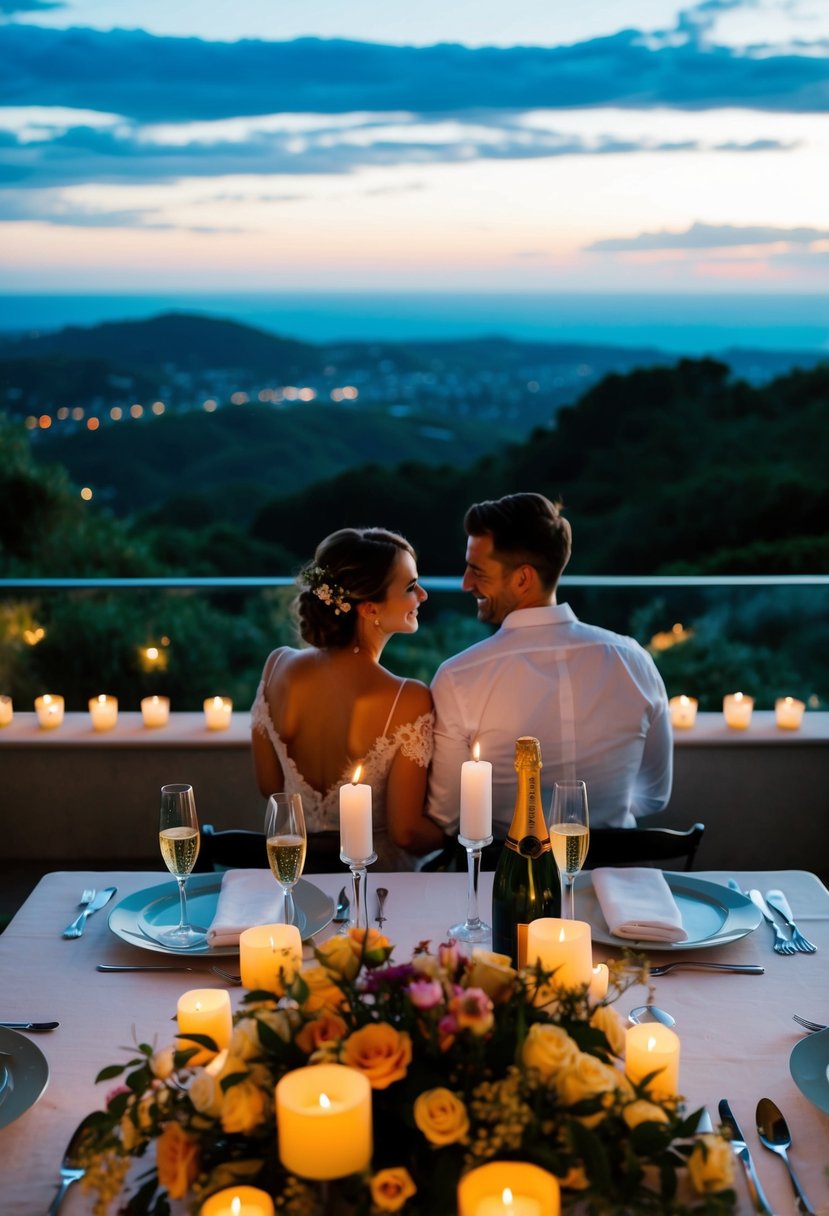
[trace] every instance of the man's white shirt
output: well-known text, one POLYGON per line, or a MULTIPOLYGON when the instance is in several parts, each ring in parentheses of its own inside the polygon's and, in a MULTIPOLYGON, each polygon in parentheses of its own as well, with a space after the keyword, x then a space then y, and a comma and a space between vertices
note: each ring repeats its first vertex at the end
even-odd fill
POLYGON ((515 795, 514 746, 518 736, 533 735, 541 741, 544 809, 548 815, 555 781, 582 779, 587 785, 591 826, 633 827, 637 817, 663 809, 669 799, 672 781, 673 741, 666 690, 651 656, 633 639, 580 622, 567 604, 515 610, 506 617, 496 634, 441 664, 432 684, 436 715, 433 759, 429 785, 428 815, 451 833, 458 827, 461 764, 470 757, 473 743, 480 743, 480 757, 493 764, 493 827, 496 838, 504 838, 511 820, 515 795))

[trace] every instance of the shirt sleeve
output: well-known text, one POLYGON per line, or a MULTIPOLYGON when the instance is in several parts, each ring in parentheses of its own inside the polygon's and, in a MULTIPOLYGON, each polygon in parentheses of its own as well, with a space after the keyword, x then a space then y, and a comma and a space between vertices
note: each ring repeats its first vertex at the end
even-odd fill
POLYGON ((470 738, 464 722, 451 674, 441 666, 434 679, 431 688, 435 709, 434 748, 428 786, 427 815, 449 834, 457 832, 459 825, 460 781, 462 763, 469 758, 470 738))
POLYGON ((640 769, 635 782, 634 795, 632 810, 637 819, 660 811, 668 804, 672 788, 673 768, 673 733, 666 690, 660 675, 652 661, 654 686, 654 704, 649 729, 646 736, 640 769))

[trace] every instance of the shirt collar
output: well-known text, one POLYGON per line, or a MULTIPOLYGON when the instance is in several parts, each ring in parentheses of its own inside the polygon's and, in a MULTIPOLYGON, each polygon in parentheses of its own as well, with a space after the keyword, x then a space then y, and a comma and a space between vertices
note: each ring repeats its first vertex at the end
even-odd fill
POLYGON ((563 603, 515 610, 507 615, 500 626, 502 630, 556 624, 568 624, 576 622, 577 618, 569 604, 563 603))

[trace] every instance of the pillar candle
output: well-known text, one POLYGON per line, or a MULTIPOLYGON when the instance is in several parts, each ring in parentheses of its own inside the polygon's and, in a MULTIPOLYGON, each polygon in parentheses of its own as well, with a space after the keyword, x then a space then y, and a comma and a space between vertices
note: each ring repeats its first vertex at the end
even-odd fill
POLYGON ((225 730, 230 727, 233 703, 231 699, 226 697, 217 696, 204 699, 203 706, 207 730, 225 730))
POLYGON ((593 978, 591 930, 589 924, 582 921, 553 918, 540 918, 530 922, 527 928, 527 967, 534 967, 538 961, 545 971, 555 972, 550 982, 553 987, 571 989, 589 986, 593 978))
POLYGON ((602 963, 593 966, 588 995, 589 999, 592 1004, 598 1004, 606 997, 609 984, 609 973, 607 965, 602 963))
POLYGON ((141 709, 144 726, 148 728, 162 727, 169 722, 170 702, 168 697, 154 695, 141 699, 141 709))
POLYGON ((281 994, 300 968, 302 960, 302 944, 300 932, 296 926, 279 923, 254 926, 242 931, 239 942, 242 985, 249 990, 262 990, 281 994))
POLYGON ((13 705, 12 698, 7 695, 0 695, 0 727, 8 725, 12 722, 13 716, 13 705))
POLYGON ((349 860, 365 860, 373 854, 372 813, 372 790, 370 785, 358 783, 362 769, 358 766, 351 783, 347 783, 340 787, 339 801, 341 848, 342 855, 349 860))
POLYGON ((775 713, 777 726, 784 729, 798 729, 801 725, 805 707, 804 702, 788 696, 783 698, 778 698, 775 703, 775 713))
POLYGON ((460 814, 460 838, 475 842, 492 837, 492 766, 490 762, 479 760, 479 745, 476 741, 473 752, 473 759, 462 764, 461 771, 460 814))
POLYGON ((494 1161, 469 1172, 460 1179, 457 1190, 458 1216, 559 1216, 561 1208, 559 1183, 552 1174, 534 1164, 512 1161, 494 1161))
POLYGON ((57 727, 62 723, 64 714, 64 697, 54 694, 45 694, 37 697, 34 704, 39 724, 42 729, 52 729, 57 727))
POLYGON ((270 1196, 260 1189, 248 1186, 234 1186, 212 1194, 200 1208, 200 1216, 274 1216, 274 1203, 270 1196))
POLYGON ((105 694, 101 694, 89 700, 88 704, 94 730, 101 732, 111 730, 117 724, 118 708, 118 702, 116 697, 105 694))
POLYGON ((677 1096, 679 1081, 680 1041, 677 1034, 666 1026, 653 1022, 631 1026, 626 1033, 625 1066, 626 1076, 637 1085, 648 1073, 657 1073, 647 1087, 650 1094, 658 1100, 677 1096))
POLYGON ((279 1158, 286 1169, 306 1179, 327 1180, 344 1177, 368 1168, 373 1150, 372 1133, 371 1088, 367 1077, 355 1070, 338 1064, 305 1066, 287 1073, 278 1082, 275 1092, 279 1158))
POLYGON ((727 725, 734 729, 746 729, 750 724, 754 702, 753 698, 740 692, 724 696, 723 711, 727 725))
MULTIPOLYGON (((223 989, 196 989, 183 993, 177 1004, 177 1017, 179 1037, 179 1051, 197 1046, 187 1040, 188 1033, 208 1036, 214 1040, 219 1051, 230 1046, 232 1031, 232 1015, 229 993, 223 989)), ((204 1064, 210 1061, 215 1053, 202 1047, 188 1062, 190 1066, 204 1064)))
POLYGON ((694 726, 698 707, 698 699, 682 695, 671 698, 669 703, 672 723, 675 728, 687 729, 694 726))

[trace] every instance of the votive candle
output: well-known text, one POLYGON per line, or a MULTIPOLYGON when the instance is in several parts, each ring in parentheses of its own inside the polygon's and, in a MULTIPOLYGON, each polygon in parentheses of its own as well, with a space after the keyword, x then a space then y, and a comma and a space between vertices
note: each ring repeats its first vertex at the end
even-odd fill
POLYGON ((297 1069, 285 1074, 276 1085, 275 1095, 279 1158, 288 1171, 306 1179, 329 1180, 360 1172, 368 1167, 373 1152, 371 1089, 368 1079, 359 1071, 337 1064, 322 1064, 297 1069))
POLYGON ((351 860, 365 860, 373 854, 372 810, 372 790, 370 785, 358 783, 362 769, 358 765, 351 783, 340 786, 339 801, 341 849, 342 855, 351 860))
POLYGON ((208 1036, 214 1040, 217 1052, 229 1047, 232 1034, 232 1013, 229 993, 223 989, 195 989, 183 993, 177 1002, 178 1050, 184 1050, 198 1045, 199 1051, 187 1061, 189 1066, 204 1064, 210 1061, 216 1053, 188 1040, 188 1035, 195 1034, 208 1036))
POLYGON ((644 1077, 652 1073, 656 1073, 646 1089, 654 1098, 661 1099, 674 1097, 678 1094, 679 1078, 680 1044, 679 1036, 671 1029, 659 1023, 638 1023, 626 1031, 625 1066, 626 1075, 635 1084, 640 1083, 644 1077))
POLYGON ((784 729, 798 730, 801 725, 805 708, 805 702, 789 696, 778 698, 775 703, 775 714, 777 726, 784 729))
POLYGON ((12 698, 7 695, 0 695, 0 727, 8 725, 12 722, 13 716, 13 705, 12 698))
POLYGON ((738 691, 733 694, 725 695, 723 703, 723 711, 726 723, 731 729, 747 729, 750 723, 755 699, 738 691))
POLYGON ((671 698, 669 703, 672 723, 675 728, 688 729, 694 726, 698 707, 698 700, 683 694, 671 698))
POLYGON ((64 715, 64 697, 54 694, 45 694, 37 697, 34 704, 39 724, 42 729, 54 729, 62 723, 64 715))
POLYGON ((155 728, 164 726, 169 722, 170 702, 168 697, 155 695, 146 697, 141 700, 141 708, 143 723, 146 728, 155 728))
POLYGON ((105 694, 99 694, 98 696, 90 699, 88 704, 94 730, 99 732, 103 732, 113 729, 117 723, 118 711, 118 701, 116 697, 105 694))
POLYGON ((609 983, 609 971, 607 965, 603 963, 599 963, 592 967, 592 974, 589 987, 588 996, 591 1003, 596 1004, 604 1000, 607 995, 609 983))
POLYGON ((294 925, 275 923, 251 927, 241 932, 239 942, 241 979, 243 987, 249 990, 262 990, 281 994, 300 968, 302 960, 302 943, 299 929, 294 925))
POLYGON ((555 1176, 543 1169, 530 1163, 513 1161, 495 1161, 481 1166, 465 1174, 459 1181, 457 1191, 458 1216, 559 1216, 561 1208, 559 1183, 555 1176))
POLYGON ((475 841, 485 840, 492 836, 492 766, 490 762, 480 760, 480 748, 477 741, 474 746, 472 760, 463 762, 461 770, 460 807, 460 837, 466 840, 475 841))
POLYGON ((527 941, 526 964, 532 969, 538 962, 545 971, 554 972, 550 982, 554 988, 573 989, 589 986, 593 978, 591 928, 587 922, 554 918, 538 918, 527 925, 527 941))
POLYGON ((231 723, 233 703, 229 697, 215 696, 204 700, 203 705, 206 726, 208 730, 220 731, 228 729, 231 723))
POLYGON ((258 1188, 247 1186, 235 1186, 213 1193, 200 1208, 200 1216, 274 1216, 275 1209, 273 1201, 267 1193, 258 1188))

